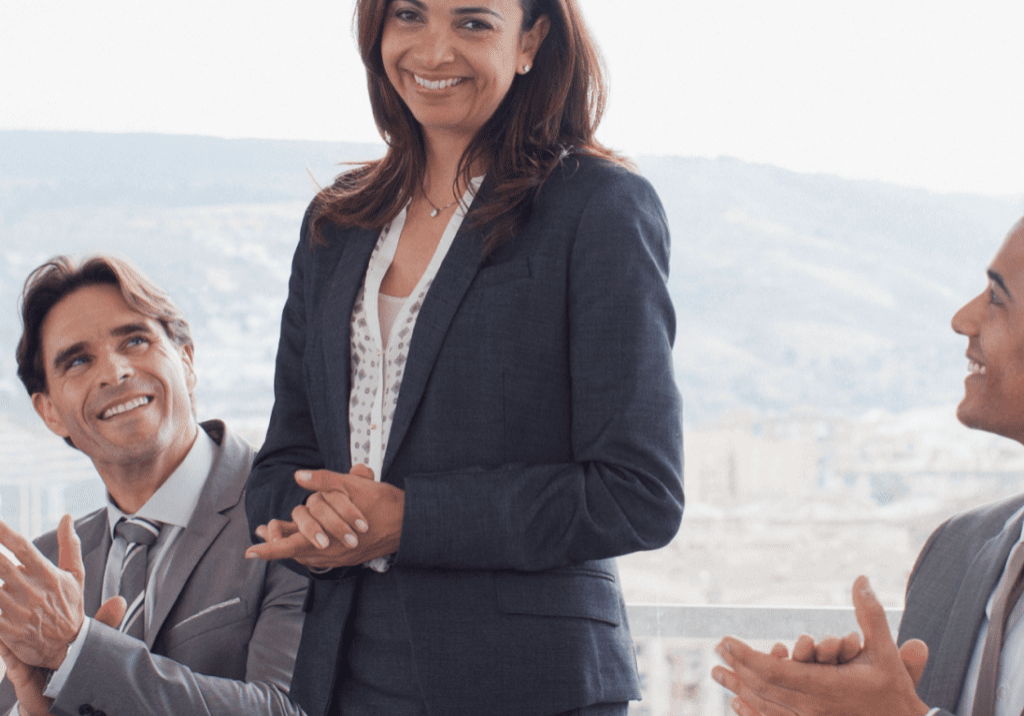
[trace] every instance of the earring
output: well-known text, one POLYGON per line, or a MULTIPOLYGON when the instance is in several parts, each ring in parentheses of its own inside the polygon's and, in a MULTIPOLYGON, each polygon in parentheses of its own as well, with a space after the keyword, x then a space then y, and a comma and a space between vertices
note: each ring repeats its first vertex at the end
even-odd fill
POLYGON ((528 73, 531 69, 531 65, 527 64, 522 69, 522 74, 524 75, 528 73))

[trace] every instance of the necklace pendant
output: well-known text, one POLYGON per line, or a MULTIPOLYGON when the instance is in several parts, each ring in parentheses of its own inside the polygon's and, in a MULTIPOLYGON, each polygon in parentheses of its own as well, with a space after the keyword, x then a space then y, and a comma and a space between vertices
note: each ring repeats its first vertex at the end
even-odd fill
POLYGON ((435 208, 431 211, 430 216, 433 218, 439 215, 439 210, 436 208, 435 208))

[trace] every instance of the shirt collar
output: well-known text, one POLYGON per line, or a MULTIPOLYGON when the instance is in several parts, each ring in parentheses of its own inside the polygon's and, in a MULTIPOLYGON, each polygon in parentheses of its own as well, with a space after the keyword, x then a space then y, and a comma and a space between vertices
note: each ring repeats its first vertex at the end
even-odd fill
MULTIPOLYGON (((201 496, 204 485, 213 465, 215 443, 205 430, 199 428, 197 437, 184 460, 140 509, 134 515, 138 517, 143 517, 166 524, 185 528, 189 523, 201 496)), ((107 513, 108 517, 108 526, 113 539, 113 528, 121 518, 129 516, 117 507, 108 495, 107 513)))

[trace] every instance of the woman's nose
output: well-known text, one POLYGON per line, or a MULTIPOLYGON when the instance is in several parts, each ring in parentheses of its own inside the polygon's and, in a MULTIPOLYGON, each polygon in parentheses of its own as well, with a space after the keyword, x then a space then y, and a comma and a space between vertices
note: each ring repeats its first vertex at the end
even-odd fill
POLYGON ((454 55, 452 39, 446 27, 441 26, 440 23, 432 23, 420 36, 420 41, 417 46, 417 54, 420 61, 426 67, 436 67, 454 60, 454 55))

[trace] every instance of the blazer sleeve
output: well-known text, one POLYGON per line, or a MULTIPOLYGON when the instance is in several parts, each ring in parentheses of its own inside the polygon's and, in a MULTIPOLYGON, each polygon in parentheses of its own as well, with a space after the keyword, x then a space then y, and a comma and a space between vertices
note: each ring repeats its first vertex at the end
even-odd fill
MULTIPOLYGON (((293 257, 286 301, 281 318, 281 331, 275 365, 274 391, 275 399, 265 440, 254 461, 245 496, 245 505, 253 542, 258 543, 262 541, 254 532, 257 527, 275 519, 291 520, 291 510, 306 500, 310 493, 297 485, 292 477, 296 469, 317 469, 324 466, 306 394, 304 363, 306 344, 306 264, 311 255, 310 238, 311 206, 303 219, 299 242, 293 257)), ((309 574, 304 566, 289 560, 283 563, 300 574, 309 574)))
POLYGON ((669 232, 661 203, 647 180, 626 171, 612 171, 593 186, 571 240, 568 268, 569 373, 571 385, 571 463, 510 465, 494 469, 405 476, 405 514, 397 564, 435 567, 540 570, 661 547, 670 541, 678 531, 683 509, 681 400, 673 376, 674 309, 668 292, 669 232))
POLYGON ((277 716, 302 716, 303 710, 287 697, 303 622, 302 604, 305 590, 291 573, 279 565, 269 565, 260 614, 248 645, 246 680, 242 681, 200 674, 167 657, 149 653, 146 644, 93 620, 78 661, 51 707, 51 712, 65 716, 78 716, 86 704, 109 715, 155 713, 179 716, 255 713, 277 716))

